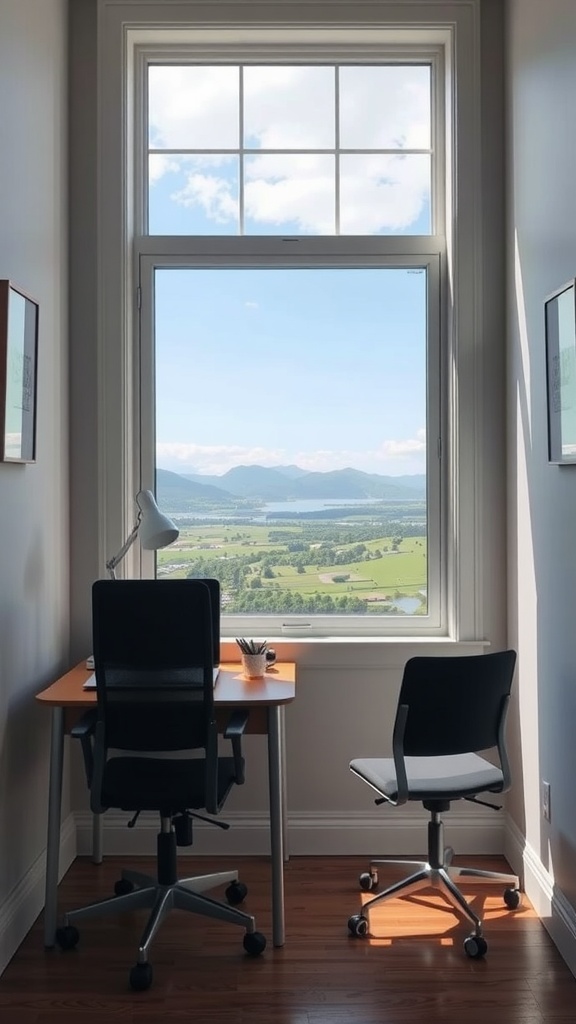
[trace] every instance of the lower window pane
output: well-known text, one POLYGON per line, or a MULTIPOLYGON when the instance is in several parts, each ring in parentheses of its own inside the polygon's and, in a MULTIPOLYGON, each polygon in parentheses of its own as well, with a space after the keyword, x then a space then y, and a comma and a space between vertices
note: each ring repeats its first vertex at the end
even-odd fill
POLYGON ((157 553, 158 577, 213 576, 221 580, 224 615, 292 616, 299 615, 426 615, 428 606, 428 551, 426 465, 427 280, 424 269, 357 268, 156 269, 155 276, 156 491, 160 507, 177 521, 181 532, 177 543, 157 553))

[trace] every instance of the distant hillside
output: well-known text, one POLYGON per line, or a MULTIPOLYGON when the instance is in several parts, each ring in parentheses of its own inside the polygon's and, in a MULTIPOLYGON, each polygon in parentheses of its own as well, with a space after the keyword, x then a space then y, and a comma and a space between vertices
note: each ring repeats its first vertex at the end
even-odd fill
POLYGON ((264 502, 312 499, 387 499, 426 498, 426 478, 424 474, 406 475, 397 477, 366 473, 352 468, 322 473, 300 470, 298 466, 275 467, 250 466, 237 466, 220 476, 193 474, 186 475, 168 474, 192 485, 200 486, 214 498, 218 495, 232 501, 234 497, 256 499, 264 502))
POLYGON ((236 498, 221 488, 195 482, 184 476, 167 470, 156 469, 156 494, 159 506, 163 508, 169 507, 172 511, 183 510, 192 503, 196 504, 199 500, 213 506, 216 501, 220 505, 226 503, 235 503, 236 498))
POLYGON ((412 489, 417 490, 419 496, 426 496, 426 476, 423 474, 417 474, 413 475, 404 475, 392 478, 399 485, 412 489))
POLYGON ((275 466, 270 468, 292 479, 296 479, 301 477, 307 475, 309 471, 301 469, 301 468, 295 465, 289 465, 285 466, 275 466))
POLYGON ((372 499, 413 497, 420 494, 417 489, 397 483, 396 478, 371 474, 349 468, 343 470, 321 473, 310 473, 296 482, 299 498, 341 498, 372 499))
POLYGON ((285 474, 275 469, 255 465, 235 467, 221 476, 208 476, 194 475, 187 478, 196 482, 205 481, 241 498, 256 498, 263 501, 276 501, 289 500, 296 495, 294 482, 285 474))

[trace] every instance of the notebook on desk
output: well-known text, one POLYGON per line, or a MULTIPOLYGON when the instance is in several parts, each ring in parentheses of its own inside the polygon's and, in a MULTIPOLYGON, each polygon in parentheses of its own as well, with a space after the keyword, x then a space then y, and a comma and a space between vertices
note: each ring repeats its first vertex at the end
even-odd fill
MULTIPOLYGON (((210 593, 211 605, 212 637, 213 669, 213 684, 215 685, 219 675, 220 667, 220 624, 221 608, 220 585, 219 580, 210 578, 196 581, 207 586, 210 593)), ((157 673, 138 670, 122 670, 122 677, 117 683, 123 687, 153 685, 157 684, 157 673)), ((203 685, 203 669, 199 667, 183 671, 181 681, 175 678, 170 678, 170 685, 184 687, 194 684, 203 685)), ((83 690, 96 689, 96 676, 93 672, 83 684, 83 690)), ((174 676, 173 671, 169 675, 174 676)))

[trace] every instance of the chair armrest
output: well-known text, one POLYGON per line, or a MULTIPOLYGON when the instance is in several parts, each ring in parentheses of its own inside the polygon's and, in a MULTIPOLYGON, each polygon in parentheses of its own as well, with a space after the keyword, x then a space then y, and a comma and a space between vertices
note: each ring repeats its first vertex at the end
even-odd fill
POLYGON ((95 708, 85 712, 72 727, 70 733, 72 737, 81 739, 85 736, 92 734, 95 728, 97 717, 97 712, 95 708))
POLYGON ((232 711, 229 719, 223 734, 224 738, 229 739, 242 736, 245 730, 249 716, 249 711, 244 709, 232 711))
POLYGON ((94 766, 94 761, 92 739, 95 731, 97 719, 97 713, 96 709, 91 709, 82 715, 80 719, 72 726, 70 734, 74 739, 80 739, 83 756, 88 787, 90 790, 92 782, 94 766))
POLYGON ((242 754, 241 743, 241 739, 246 727, 249 715, 249 711, 244 709, 239 709, 232 712, 223 734, 224 738, 231 740, 235 771, 236 781, 236 785, 241 785, 245 782, 244 769, 244 760, 242 754))

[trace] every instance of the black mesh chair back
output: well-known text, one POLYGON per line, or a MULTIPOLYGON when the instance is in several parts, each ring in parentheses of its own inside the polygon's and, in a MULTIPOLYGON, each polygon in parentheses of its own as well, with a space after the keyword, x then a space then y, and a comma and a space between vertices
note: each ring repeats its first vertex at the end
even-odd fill
POLYGON ((438 657, 415 657, 406 662, 397 706, 408 708, 403 737, 403 752, 405 756, 449 755, 487 750, 498 745, 500 728, 512 682, 517 654, 510 650, 478 656, 438 657))
POLYGON ((210 592, 206 585, 199 580, 100 580, 93 584, 93 643, 99 719, 104 726, 104 746, 137 751, 181 750, 207 746, 214 723, 213 700, 213 654, 210 592))
POLYGON ((205 584, 197 580, 98 580, 92 586, 92 624, 98 719, 96 733, 92 809, 98 809, 100 779, 106 783, 107 796, 110 800, 110 772, 104 779, 109 750, 159 752, 204 750, 206 759, 205 774, 206 793, 196 795, 196 807, 202 803, 214 813, 225 795, 221 790, 222 764, 217 764, 217 727, 214 715, 211 606, 210 594, 205 584))

